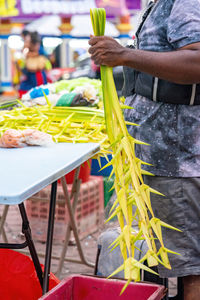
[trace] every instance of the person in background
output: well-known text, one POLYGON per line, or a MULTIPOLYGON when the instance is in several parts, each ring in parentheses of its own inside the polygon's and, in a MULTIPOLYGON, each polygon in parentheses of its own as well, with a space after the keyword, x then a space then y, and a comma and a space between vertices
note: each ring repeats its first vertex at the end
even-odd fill
POLYGON ((79 67, 81 62, 84 58, 85 53, 86 53, 85 49, 81 48, 76 48, 73 53, 73 63, 75 67, 79 67))
POLYGON ((23 38, 24 44, 23 49, 28 49, 30 45, 31 36, 29 31, 25 29, 24 29, 21 34, 22 40, 23 38))
POLYGON ((60 45, 56 46, 52 53, 53 54, 50 54, 49 58, 51 62, 53 68, 60 68, 61 66, 60 53, 61 45, 59 44, 60 45))
POLYGON ((175 277, 183 277, 184 295, 184 300, 200 300, 200 294, 200 0, 159 0, 150 2, 136 33, 136 44, 130 48, 124 47, 110 37, 91 37, 89 53, 96 64, 111 66, 124 66, 125 85, 124 90, 126 98, 125 104, 135 109, 123 111, 126 120, 142 126, 128 126, 129 133, 137 139, 150 144, 150 146, 138 145, 136 149, 137 156, 151 165, 145 168, 156 176, 144 176, 145 183, 165 195, 165 198, 151 193, 151 201, 155 216, 167 223, 180 229, 182 232, 163 228, 163 240, 166 247, 181 255, 169 255, 172 270, 166 269, 161 265, 157 266, 160 276, 164 278, 175 277))
POLYGON ((23 74, 19 89, 19 95, 20 97, 29 90, 34 87, 38 86, 42 84, 46 84, 48 81, 46 72, 51 69, 51 64, 49 60, 43 55, 42 56, 39 52, 41 41, 39 34, 37 32, 33 32, 31 33, 30 34, 30 40, 26 55, 24 60, 21 61, 19 66, 23 74))
MULTIPOLYGON (((24 42, 24 46, 23 49, 25 49, 29 48, 31 39, 31 36, 32 34, 35 35, 39 34, 35 31, 33 32, 27 31, 29 30, 24 29, 21 34, 22 38, 24 42)), ((48 57, 48 55, 44 48, 42 40, 42 38, 40 42, 39 54, 48 57)))
POLYGON ((44 48, 43 42, 42 39, 41 39, 39 51, 39 54, 44 56, 48 57, 48 55, 44 48))
POLYGON ((15 51, 11 52, 12 58, 12 70, 13 84, 14 86, 18 91, 19 87, 20 81, 22 77, 22 73, 23 74, 20 66, 24 65, 23 64, 23 61, 28 51, 30 44, 30 33, 29 31, 24 29, 21 33, 21 38, 22 38, 24 43, 20 55, 15 56, 15 51))

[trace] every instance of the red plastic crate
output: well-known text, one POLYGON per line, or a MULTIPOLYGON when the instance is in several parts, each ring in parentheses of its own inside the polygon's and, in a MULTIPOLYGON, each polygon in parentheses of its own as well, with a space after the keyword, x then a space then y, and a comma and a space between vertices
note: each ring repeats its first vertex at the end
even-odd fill
MULTIPOLYGON (((78 232, 81 239, 90 234, 98 230, 99 226, 103 224, 104 199, 103 188, 103 178, 99 176, 90 176, 90 180, 80 185, 80 190, 75 213, 75 218, 78 232)), ((48 223, 49 207, 49 202, 51 190, 51 186, 48 186, 32 197, 25 201, 27 215, 31 225, 32 236, 36 240, 44 242, 46 241, 46 235, 48 223)), ((69 221, 69 217, 67 208, 63 192, 62 186, 58 184, 57 190, 57 194, 55 214, 54 233, 54 240, 60 241, 64 240, 65 235, 66 227, 69 221)), ((73 185, 67 185, 69 194, 73 185)))
POLYGON ((102 278, 85 276, 79 275, 73 275, 64 280, 49 292, 42 297, 37 300, 72 300, 70 299, 77 300, 128 300, 160 300, 164 297, 164 293, 165 287, 160 285, 147 283, 135 283, 131 282, 126 289, 124 293, 120 297, 120 292, 126 282, 122 280, 106 279, 102 278))
MULTIPOLYGON (((79 174, 78 178, 81 179, 81 182, 84 183, 88 181, 90 177, 91 169, 91 158, 90 160, 85 162, 81 165, 79 174)), ((74 179, 75 174, 75 170, 72 171, 66 175, 65 176, 66 181, 68 184, 72 184, 74 179)), ((61 183, 59 178, 58 182, 59 184, 61 183)))

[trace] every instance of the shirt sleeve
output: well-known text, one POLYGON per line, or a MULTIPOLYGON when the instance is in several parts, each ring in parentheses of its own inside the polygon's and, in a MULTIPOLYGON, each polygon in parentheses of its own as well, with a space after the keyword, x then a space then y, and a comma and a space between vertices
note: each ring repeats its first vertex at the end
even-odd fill
POLYGON ((167 35, 169 43, 176 49, 193 43, 200 42, 200 0, 175 0, 171 13, 168 20, 167 35))

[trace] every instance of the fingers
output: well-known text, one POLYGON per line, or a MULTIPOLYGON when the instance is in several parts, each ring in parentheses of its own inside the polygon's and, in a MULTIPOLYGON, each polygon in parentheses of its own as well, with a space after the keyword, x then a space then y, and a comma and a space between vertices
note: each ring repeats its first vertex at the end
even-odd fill
POLYGON ((88 51, 91 55, 95 53, 98 49, 97 47, 93 46, 94 47, 90 47, 88 50, 88 51))
POLYGON ((96 37, 97 36, 92 36, 89 41, 89 45, 93 46, 101 40, 103 39, 103 36, 98 37, 100 36, 96 37))
POLYGON ((90 35, 89 45, 93 46, 94 45, 101 41, 111 40, 114 41, 114 39, 110 37, 106 36, 96 36, 90 35))
POLYGON ((105 50, 107 47, 107 45, 109 38, 104 36, 99 36, 101 37, 92 37, 89 42, 90 47, 91 46, 88 51, 91 55, 92 54, 96 53, 100 48, 105 50))
POLYGON ((96 65, 110 65, 110 66, 115 63, 111 61, 114 59, 113 58, 111 53, 113 53, 113 49, 115 49, 116 45, 116 41, 112 38, 106 36, 102 36, 94 37, 96 36, 90 38, 89 45, 91 46, 88 50, 89 54, 91 55, 91 59, 93 60, 96 65))
POLYGON ((101 56, 99 56, 98 54, 91 57, 91 58, 94 62, 96 65, 102 65, 102 61, 101 56))

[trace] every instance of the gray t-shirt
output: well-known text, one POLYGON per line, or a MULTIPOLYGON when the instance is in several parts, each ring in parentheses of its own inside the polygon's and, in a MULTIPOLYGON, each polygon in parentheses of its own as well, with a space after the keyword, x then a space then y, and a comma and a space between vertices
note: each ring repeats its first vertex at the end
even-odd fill
MULTIPOLYGON (((129 126, 129 131, 131 135, 142 141, 148 142, 151 146, 137 145, 136 150, 136 154, 144 161, 152 164, 154 166, 144 166, 144 168, 158 176, 189 177, 200 177, 200 106, 178 105, 156 102, 139 95, 135 94, 126 98, 126 104, 133 107, 134 109, 125 111, 125 119, 141 125, 137 127, 129 126)), ((154 5, 140 30, 137 42, 139 49, 161 52, 174 51, 178 48, 200 41, 200 0, 158 0, 154 5)))

